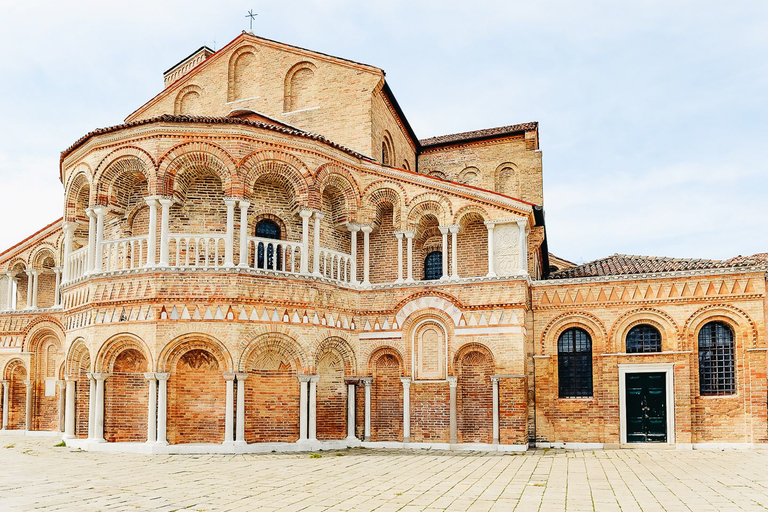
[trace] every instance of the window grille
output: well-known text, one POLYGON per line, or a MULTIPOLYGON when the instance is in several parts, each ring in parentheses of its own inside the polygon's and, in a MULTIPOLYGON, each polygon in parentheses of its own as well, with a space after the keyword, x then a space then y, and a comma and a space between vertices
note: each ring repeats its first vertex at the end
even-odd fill
MULTIPOLYGON (((281 269, 281 256, 278 245, 277 262, 275 267, 275 261, 274 246, 268 246, 265 254, 265 243, 259 242, 257 249, 257 268, 270 270, 281 269)), ((255 233, 256 237, 281 240, 281 231, 279 225, 274 221, 267 219, 262 219, 256 224, 255 233)))
POLYGON ((560 398, 589 397, 593 396, 592 349, 592 341, 590 335, 584 330, 580 328, 569 328, 561 334, 558 340, 558 368, 559 394, 560 398))
POLYGON ((631 328, 626 337, 626 353, 646 353, 661 352, 662 348, 661 341, 661 333, 653 325, 643 324, 631 328))
POLYGON ((735 393, 735 378, 734 335, 731 327, 722 322, 716 321, 705 324, 699 332, 698 339, 699 361, 699 382, 701 395, 725 395, 735 393))
POLYGON ((433 251, 427 255, 424 261, 424 280, 436 280, 442 277, 442 251, 433 251))

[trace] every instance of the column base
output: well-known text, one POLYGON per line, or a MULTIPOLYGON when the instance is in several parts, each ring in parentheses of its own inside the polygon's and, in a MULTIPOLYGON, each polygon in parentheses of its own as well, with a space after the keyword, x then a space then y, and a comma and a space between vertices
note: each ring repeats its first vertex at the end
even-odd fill
POLYGON ((157 446, 167 446, 170 444, 166 441, 156 441, 153 443, 157 446))
POLYGON ((242 447, 247 446, 248 443, 246 441, 242 440, 237 440, 239 441, 235 441, 234 444, 237 447, 242 447))
POLYGON ((403 438, 403 443, 410 443, 410 436, 406 437, 403 438))

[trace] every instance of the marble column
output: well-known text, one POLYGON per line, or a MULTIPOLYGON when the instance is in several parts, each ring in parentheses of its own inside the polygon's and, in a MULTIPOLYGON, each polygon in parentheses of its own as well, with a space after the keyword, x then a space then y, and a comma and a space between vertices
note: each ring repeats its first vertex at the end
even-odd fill
POLYGON ((446 226, 439 226, 439 230, 442 236, 441 258, 442 260, 442 273, 441 280, 446 280, 449 278, 448 269, 448 238, 449 228, 446 226))
POLYGON ((365 398, 364 411, 365 411, 364 418, 364 441, 371 441, 371 397, 372 377, 360 378, 360 380, 364 386, 365 393, 364 400, 365 398))
POLYGON ((95 430, 95 435, 94 439, 99 442, 104 442, 104 420, 105 398, 105 381, 111 375, 107 373, 95 373, 94 377, 96 381, 96 401, 95 430))
POLYGON ((356 440, 355 430, 356 426, 355 420, 356 416, 356 384, 353 382, 347 382, 347 441, 356 440))
POLYGON ((457 437, 457 376, 449 376, 447 379, 449 386, 450 400, 449 421, 450 443, 455 444, 458 442, 457 437))
POLYGON ((373 229, 371 226, 362 226, 361 231, 363 232, 364 246, 364 275, 363 286, 370 287, 371 283, 370 282, 370 234, 373 229))
POLYGON ((69 259, 71 254, 74 234, 76 228, 76 224, 72 222, 63 222, 64 242, 63 267, 64 271, 63 274, 64 282, 69 282, 72 278, 72 271, 69 259))
POLYGON ((65 416, 65 420, 64 439, 71 439, 75 437, 76 415, 76 405, 75 401, 76 395, 76 379, 73 377, 67 377, 66 382, 66 393, 65 416))
POLYGON ((65 419, 66 397, 65 395, 66 383, 64 380, 57 380, 56 382, 58 394, 58 416, 57 427, 59 432, 64 432, 65 428, 65 419))
POLYGON ((148 382, 148 398, 147 443, 154 443, 157 439, 157 380, 154 372, 144 373, 144 377, 148 382))
POLYGON ((323 275, 320 269, 320 252, 321 248, 320 244, 321 226, 321 219, 323 219, 325 215, 318 211, 314 211, 313 248, 313 274, 317 276, 323 275))
POLYGON ((415 231, 405 231, 404 235, 407 241, 407 255, 406 259, 407 269, 407 273, 406 282, 414 282, 413 275, 413 240, 415 235, 415 231))
POLYGON ((234 411, 234 385, 235 373, 224 372, 223 376, 225 380, 226 386, 225 417, 225 430, 224 443, 233 443, 234 441, 233 421, 234 411))
POLYGON ((25 273, 27 276, 27 298, 26 296, 27 303, 25 309, 29 310, 30 309, 35 309, 35 306, 33 304, 33 299, 35 275, 33 270, 26 270, 25 273))
POLYGON ((248 373, 236 373, 237 389, 236 420, 236 430, 235 443, 244 445, 246 444, 245 433, 245 393, 244 384, 249 375, 248 373))
POLYGON ((93 439, 95 436, 96 400, 96 380, 93 373, 88 373, 87 376, 89 380, 89 397, 88 420, 88 439, 93 439))
POLYGON ((157 257, 156 245, 157 229, 157 215, 158 197, 148 197, 144 199, 149 208, 148 236, 147 239, 147 256, 146 267, 151 268, 156 265, 157 257))
POLYGON ((157 444, 166 445, 168 444, 167 437, 167 382, 170 376, 170 373, 154 373, 158 381, 158 392, 157 423, 157 444))
POLYGON ((316 429, 317 423, 317 383, 319 380, 319 376, 314 375, 309 378, 309 404, 308 439, 311 441, 317 441, 316 429))
POLYGON ((250 202, 246 200, 239 200, 240 216, 240 236, 239 259, 238 266, 242 268, 249 268, 248 255, 248 210, 250 206, 250 202))
POLYGON ((9 396, 10 380, 2 380, 0 383, 2 383, 3 402, 2 403, 2 430, 7 430, 8 426, 9 402, 9 396))
POLYGON ((94 272, 99 273, 102 271, 102 245, 104 234, 104 224, 105 216, 109 208, 100 205, 93 208, 93 210, 96 216, 96 238, 94 248, 94 272))
POLYGON ((55 281, 54 302, 53 307, 57 308, 61 306, 61 285, 62 271, 62 267, 54 267, 53 269, 55 273, 55 281))
POLYGON ((495 224, 491 222, 485 222, 487 230, 488 248, 488 270, 487 277, 496 277, 495 269, 494 252, 494 232, 495 224))
POLYGON ((349 223, 347 226, 350 232, 351 240, 351 269, 350 273, 351 279, 351 283, 355 285, 359 284, 357 277, 357 234, 360 230, 360 226, 356 224, 349 223))
POLYGON ((88 236, 88 241, 87 258, 84 273, 89 274, 94 272, 96 252, 96 229, 97 217, 93 209, 89 207, 85 211, 89 221, 88 236))
POLYGON ((411 379, 408 377, 404 377, 400 379, 403 386, 403 443, 410 443, 410 389, 411 379))
POLYGON ((30 431, 32 430, 32 402, 33 388, 31 380, 23 380, 24 384, 26 388, 25 425, 25 430, 30 431))
POLYGON ((306 375, 297 375, 300 385, 300 429, 299 442, 306 441, 308 438, 308 388, 310 376, 306 375))
POLYGON ((302 253, 300 263, 300 273, 305 274, 309 273, 308 263, 309 259, 309 219, 313 214, 312 210, 301 210, 299 214, 302 220, 302 253))
POLYGON ((38 302, 39 280, 40 270, 34 268, 31 272, 33 281, 32 292, 32 298, 31 303, 32 309, 38 309, 38 302))
POLYGON ((10 311, 14 310, 14 293, 13 295, 15 281, 13 272, 9 271, 5 273, 7 281, 6 300, 6 310, 10 311))
POLYGON ((493 398, 492 402, 493 414, 493 444, 499 444, 500 436, 499 404, 499 377, 495 376, 491 376, 491 378, 493 389, 493 398))

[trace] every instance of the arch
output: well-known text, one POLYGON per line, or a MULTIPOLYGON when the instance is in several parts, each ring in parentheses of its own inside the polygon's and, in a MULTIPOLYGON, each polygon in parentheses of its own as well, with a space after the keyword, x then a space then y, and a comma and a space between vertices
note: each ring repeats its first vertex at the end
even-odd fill
POLYGON ((516 164, 510 162, 506 162, 499 165, 494 172, 494 190, 499 193, 515 198, 519 198, 521 194, 520 172, 516 164))
POLYGON ((344 364, 345 375, 353 375, 357 368, 357 363, 354 351, 351 346, 349 341, 339 336, 328 336, 318 343, 314 351, 314 362, 319 361, 324 354, 328 352, 334 352, 340 357, 344 364))
POLYGON ((97 372, 111 372, 114 365, 115 361, 123 351, 132 349, 137 351, 142 354, 146 361, 148 367, 147 371, 153 371, 151 367, 153 359, 148 346, 140 337, 131 333, 121 333, 112 336, 102 344, 101 348, 97 354, 94 366, 97 372))
POLYGON ((315 174, 315 182, 318 194, 321 196, 327 187, 333 187, 339 190, 345 199, 347 215, 350 223, 356 221, 360 204, 361 195, 359 186, 349 170, 336 164, 323 164, 317 170, 315 174))
POLYGON ((317 388, 317 438, 321 440, 340 440, 346 438, 346 412, 347 392, 344 377, 354 375, 356 366, 353 352, 347 341, 339 337, 332 336, 324 339, 319 345, 315 353, 315 373, 318 377, 317 388))
POLYGON ((457 182, 463 184, 473 186, 477 186, 479 182, 480 178, 480 172, 478 168, 473 166, 468 166, 463 169, 459 174, 457 178, 457 182))
POLYGON ((203 350, 212 354, 216 359, 222 371, 229 372, 233 372, 233 363, 231 355, 225 346, 217 339, 205 333, 186 333, 174 339, 165 346, 159 355, 156 364, 156 368, 161 372, 170 372, 176 365, 181 357, 187 352, 194 350, 203 350))
POLYGON ((5 365, 2 374, 4 380, 11 380, 12 373, 19 367, 23 368, 26 374, 29 375, 29 372, 27 368, 25 363, 19 358, 10 359, 5 365))
POLYGON ((303 162, 292 154, 276 150, 257 150, 244 157, 238 166, 243 176, 243 184, 245 197, 250 197, 257 181, 268 175, 294 195, 290 199, 298 206, 310 206, 310 187, 312 183, 311 174, 303 162))
POLYGON ((395 348, 385 346, 378 349, 372 354, 369 362, 370 372, 373 377, 371 397, 371 441, 403 441, 402 421, 403 401, 403 387, 400 380, 404 374, 403 358, 395 348))
POLYGON ((472 341, 463 344, 457 348, 452 359, 453 371, 457 368, 460 361, 465 357, 472 352, 479 352, 486 356, 495 368, 495 359, 491 350, 488 346, 480 342, 472 341))
POLYGON ((45 258, 51 258, 56 266, 57 262, 57 258, 56 255, 58 251, 55 247, 47 243, 42 243, 33 250, 28 259, 29 263, 29 268, 34 269, 44 269, 45 258))
MULTIPOLYGON (((727 304, 712 304, 703 307, 696 311, 688 318, 682 330, 689 349, 696 350, 696 342, 699 331, 704 324, 711 321, 722 321, 729 324, 734 331, 736 348, 740 350, 757 347, 758 331, 755 324, 746 312, 734 306, 727 304)), ((682 350, 683 346, 678 348, 682 350)))
POLYGON ((95 174, 89 164, 85 162, 80 162, 75 165, 69 167, 66 173, 66 177, 64 183, 65 194, 71 187, 75 179, 79 179, 80 175, 83 175, 89 185, 92 185, 95 174))
POLYGON ((665 344, 669 350, 679 350, 677 340, 679 331, 679 327, 672 317, 663 311, 653 308, 638 308, 626 312, 619 317, 613 324, 610 330, 608 339, 610 340, 611 346, 605 349, 612 352, 623 352, 624 343, 629 330, 636 326, 644 323, 652 325, 658 329, 662 336, 662 350, 665 344))
POLYGON ((84 211, 91 205, 93 201, 91 193, 92 189, 90 177, 84 170, 80 170, 72 179, 65 193, 66 200, 65 207, 65 222, 79 220, 82 222, 89 222, 84 211))
POLYGON ((457 326, 461 318, 462 313, 460 308, 461 304, 453 297, 447 294, 442 294, 438 295, 433 292, 426 292, 413 295, 405 299, 394 308, 396 312, 395 317, 399 325, 405 329, 405 325, 414 313, 419 313, 427 309, 433 309, 441 311, 448 321, 447 323, 457 326))
POLYGON ((581 326, 570 326, 559 333, 557 341, 557 365, 558 397, 563 398, 585 398, 594 396, 594 350, 592 336, 581 326))
POLYGON ((410 171, 411 169, 410 165, 407 160, 403 160, 401 166, 403 170, 410 171))
POLYGON ((702 324, 697 333, 697 346, 699 393, 702 396, 715 396, 732 395, 736 393, 737 385, 737 375, 735 349, 735 333, 731 324, 722 320, 712 320, 702 324))
POLYGON ((374 366, 379 359, 384 356, 390 356, 396 359, 401 369, 401 371, 404 370, 404 360, 400 351, 392 345, 384 345, 378 347, 369 354, 367 361, 369 371, 372 375, 374 366))
POLYGON ((457 351, 453 360, 453 374, 457 376, 457 394, 456 401, 458 442, 476 442, 491 443, 493 436, 492 422, 493 410, 493 385, 490 378, 495 372, 495 365, 493 355, 488 347, 478 342, 471 342, 463 345, 457 351))
POLYGON ((248 364, 269 352, 273 352, 283 356, 293 365, 296 372, 300 373, 311 367, 299 343, 292 337, 284 333, 278 332, 267 332, 259 334, 252 338, 242 350, 238 363, 238 370, 242 372, 247 371, 248 364))
POLYGON ((4 377, 8 382, 8 406, 6 410, 8 411, 7 428, 11 430, 32 430, 33 426, 28 424, 27 417, 32 417, 27 408, 27 388, 24 382, 31 378, 30 371, 21 359, 15 358, 6 364, 4 372, 4 377))
POLYGON ((98 164, 95 171, 96 195, 95 203, 105 205, 110 204, 110 198, 113 194, 112 188, 119 177, 125 173, 132 173, 141 174, 147 182, 147 193, 152 194, 156 189, 155 178, 156 164, 151 155, 146 151, 136 146, 123 146, 107 154, 98 164))
POLYGON ((483 222, 488 221, 491 219, 487 211, 483 208, 479 206, 475 205, 468 205, 459 209, 456 213, 453 218, 453 225, 461 225, 465 217, 479 217, 483 222))
POLYGON ((605 328, 601 321, 595 316, 585 311, 569 311, 557 316, 549 322, 542 332, 540 343, 540 351, 538 355, 545 355, 548 353, 547 349, 556 353, 557 345, 557 341, 561 333, 565 330, 572 327, 580 327, 586 330, 591 336, 593 351, 599 350, 603 350, 607 339, 607 333, 605 328))
POLYGON ((415 227, 419 222, 422 216, 429 214, 434 215, 438 220, 441 226, 448 225, 452 216, 452 209, 450 201, 442 195, 428 192, 419 195, 413 198, 409 205, 409 211, 407 219, 407 224, 409 228, 415 227))
POLYGON ((315 97, 314 84, 314 75, 317 68, 314 64, 308 61, 303 61, 293 65, 286 74, 284 81, 284 112, 291 112, 304 109, 311 107, 315 97))
POLYGON ((176 96, 174 103, 174 115, 194 115, 199 101, 203 94, 203 89, 199 86, 194 84, 190 84, 181 89, 176 96))
POLYGON ((393 166, 396 161, 396 156, 391 134, 386 130, 385 130, 382 136, 381 149, 381 164, 385 166, 393 166))
POLYGON ((252 67, 256 67, 257 63, 258 48, 252 45, 244 45, 235 50, 231 55, 228 66, 228 78, 227 101, 230 102, 240 99, 246 99, 251 95, 255 96, 255 92, 256 88, 253 82, 253 77, 249 77, 251 80, 250 84, 243 75, 248 75, 252 67))
POLYGON ((363 198, 362 202, 364 210, 361 221, 370 224, 381 225, 381 210, 384 205, 390 205, 393 210, 393 223, 396 230, 402 230, 402 210, 407 201, 407 195, 405 190, 399 183, 387 181, 377 181, 366 187, 363 193, 363 198))
POLYGON ((77 338, 70 346, 65 359, 65 376, 70 377, 77 377, 80 372, 81 368, 85 368, 87 372, 91 372, 91 361, 90 352, 83 338, 77 338))
POLYGON ((57 319, 49 316, 45 316, 37 319, 29 324, 26 328, 24 332, 23 350, 27 352, 34 352, 41 340, 49 336, 55 337, 61 345, 65 339, 65 335, 63 327, 57 319))
POLYGON ((242 190, 236 171, 236 165, 227 151, 216 145, 207 142, 197 141, 192 141, 177 145, 166 153, 160 160, 158 171, 160 190, 158 194, 168 196, 173 195, 184 196, 186 184, 181 178, 186 170, 205 169, 213 173, 221 180, 223 193, 227 196, 233 197, 242 190))

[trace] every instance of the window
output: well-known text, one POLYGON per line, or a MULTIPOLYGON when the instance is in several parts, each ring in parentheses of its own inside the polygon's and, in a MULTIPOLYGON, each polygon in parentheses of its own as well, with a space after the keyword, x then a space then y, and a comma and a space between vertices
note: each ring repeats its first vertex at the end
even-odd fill
POLYGON ((389 165, 390 161, 389 153, 389 149, 385 140, 382 143, 382 155, 381 160, 383 165, 389 165))
POLYGON ((424 280, 436 280, 442 277, 442 251, 433 251, 427 255, 424 261, 424 280))
MULTIPOLYGON (((276 244, 259 242, 257 248, 257 268, 262 269, 277 270, 281 270, 281 261, 280 246, 276 244), (275 251, 277 251, 277 260, 275 263, 275 251), (266 246, 266 259, 265 256, 265 244, 266 246)), ((259 238, 281 240, 281 231, 279 225, 274 221, 267 219, 262 219, 257 223, 255 231, 255 236, 259 238)))
POLYGON ((735 373, 733 335, 732 328, 723 322, 716 321, 705 324, 699 332, 698 339, 699 363, 699 382, 701 395, 725 395, 735 393, 735 373))
POLYGON ((593 380, 592 369, 592 351, 590 335, 584 330, 580 328, 569 328, 561 334, 558 340, 558 366, 559 394, 560 398, 581 397, 592 397, 592 387, 593 380))
POLYGON ((626 337, 626 353, 646 353, 661 352, 661 335, 658 329, 651 325, 643 324, 631 328, 626 337))

